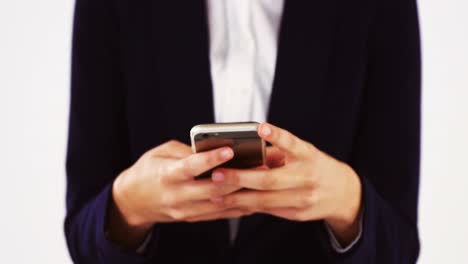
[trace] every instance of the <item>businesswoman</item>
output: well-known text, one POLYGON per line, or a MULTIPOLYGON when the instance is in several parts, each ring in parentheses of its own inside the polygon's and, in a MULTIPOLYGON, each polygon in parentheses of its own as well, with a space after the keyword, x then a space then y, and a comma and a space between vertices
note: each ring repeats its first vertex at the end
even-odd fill
POLYGON ((284 261, 295 263, 414 263, 418 258, 417 203, 419 179, 420 57, 416 0, 337 1, 247 0, 143 1, 111 0, 77 0, 74 27, 71 105, 67 168, 67 210, 65 232, 71 257, 75 263, 268 263, 284 261), (227 147, 193 155, 188 145, 190 128, 197 123, 260 121, 258 134, 269 143, 266 168, 239 169, 214 169, 211 179, 193 180, 196 176, 233 158, 233 150, 227 147))

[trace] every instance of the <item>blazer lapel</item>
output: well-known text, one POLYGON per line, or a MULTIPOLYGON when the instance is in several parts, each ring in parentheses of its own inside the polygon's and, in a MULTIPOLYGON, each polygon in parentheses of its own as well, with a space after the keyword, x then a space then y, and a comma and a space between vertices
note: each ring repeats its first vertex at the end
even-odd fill
POLYGON ((163 88, 160 92, 160 98, 165 98, 164 106, 166 115, 171 117, 166 121, 166 127, 177 127, 184 139, 193 125, 204 123, 210 123, 214 121, 214 113, 208 46, 208 35, 206 7, 205 0, 181 1, 153 1, 153 23, 154 27, 153 40, 157 50, 156 60, 158 75, 157 85, 163 88))
POLYGON ((276 71, 268 114, 268 121, 281 127, 285 127, 300 136, 308 136, 313 135, 313 131, 305 128, 300 124, 313 122, 318 119, 322 92, 326 85, 329 66, 329 58, 334 29, 336 8, 335 9, 336 0, 318 1, 291 1, 286 0, 285 5, 279 43, 276 71))

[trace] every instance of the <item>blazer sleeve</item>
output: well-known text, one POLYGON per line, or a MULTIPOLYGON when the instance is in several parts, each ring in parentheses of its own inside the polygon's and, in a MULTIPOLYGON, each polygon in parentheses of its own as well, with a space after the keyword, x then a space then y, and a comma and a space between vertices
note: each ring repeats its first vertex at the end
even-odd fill
POLYGON ((421 96, 420 73, 420 40, 416 0, 378 0, 377 10, 370 35, 368 65, 368 79, 363 98, 360 119, 350 164, 361 177, 363 188, 364 213, 362 237, 358 244, 345 254, 333 254, 334 263, 351 263, 356 264, 369 263, 392 264, 415 263, 419 253, 419 242, 417 224, 417 210, 419 182, 420 138, 420 100, 421 96))
POLYGON ((125 99, 123 86, 124 80, 121 68, 118 33, 118 23, 113 20, 111 5, 105 0, 77 0, 75 8, 72 60, 71 104, 66 169, 67 173, 66 216, 64 228, 67 244, 72 260, 76 263, 144 263, 145 259, 134 251, 122 249, 107 240, 105 230, 107 209, 111 193, 113 181, 118 174, 130 165, 129 151, 125 109, 125 99))

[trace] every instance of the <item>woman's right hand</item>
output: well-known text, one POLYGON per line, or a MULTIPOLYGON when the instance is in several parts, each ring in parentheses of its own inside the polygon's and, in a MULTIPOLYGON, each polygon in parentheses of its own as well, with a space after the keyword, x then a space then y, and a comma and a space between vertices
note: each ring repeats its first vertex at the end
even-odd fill
POLYGON ((187 145, 177 141, 169 141, 147 152, 132 166, 120 174, 114 182, 112 192, 113 203, 110 209, 108 224, 111 239, 124 246, 131 247, 137 246, 155 223, 187 221, 185 222, 204 221, 225 218, 241 217, 250 213, 248 211, 238 208, 229 208, 221 204, 212 202, 211 200, 239 190, 239 186, 216 186, 211 179, 194 180, 195 177, 232 159, 234 154, 231 148, 225 147, 201 153, 193 154, 191 148, 187 145))

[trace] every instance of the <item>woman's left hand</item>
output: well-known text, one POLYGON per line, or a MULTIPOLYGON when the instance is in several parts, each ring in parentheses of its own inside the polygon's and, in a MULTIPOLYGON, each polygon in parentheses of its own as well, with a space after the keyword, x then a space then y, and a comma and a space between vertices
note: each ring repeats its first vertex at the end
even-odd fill
POLYGON ((264 140, 271 143, 273 147, 269 147, 267 153, 267 168, 255 169, 237 169, 219 168, 212 173, 212 180, 218 185, 232 185, 246 188, 247 190, 230 194, 212 200, 217 203, 223 203, 227 206, 243 208, 253 212, 265 213, 292 220, 299 221, 324 220, 330 227, 342 245, 347 245, 356 237, 359 230, 358 217, 361 206, 361 196, 362 189, 359 177, 350 166, 333 158, 320 150, 313 145, 299 138, 287 131, 267 123, 259 125, 258 133, 264 140))

